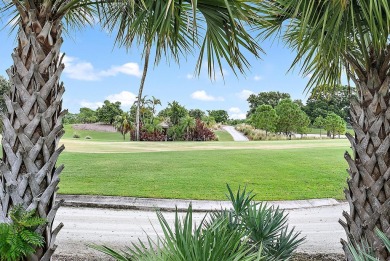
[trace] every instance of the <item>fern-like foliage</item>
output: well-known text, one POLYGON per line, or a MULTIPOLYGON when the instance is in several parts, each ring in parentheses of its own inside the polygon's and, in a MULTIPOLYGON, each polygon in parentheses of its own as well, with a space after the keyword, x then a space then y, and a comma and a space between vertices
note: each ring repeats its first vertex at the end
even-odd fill
POLYGON ((10 212, 9 215, 11 222, 9 223, 0 223, 0 261, 18 261, 34 252, 37 247, 43 246, 44 242, 44 238, 39 234, 34 231, 37 227, 46 223, 46 220, 37 217, 34 211, 26 211, 22 205, 15 206, 10 212))

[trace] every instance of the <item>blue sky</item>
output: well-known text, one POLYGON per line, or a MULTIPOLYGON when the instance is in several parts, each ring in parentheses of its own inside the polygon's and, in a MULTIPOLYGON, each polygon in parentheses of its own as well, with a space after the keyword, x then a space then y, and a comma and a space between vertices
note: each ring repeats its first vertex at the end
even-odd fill
MULTIPOLYGON (((291 72, 287 71, 295 55, 281 43, 267 41, 260 44, 266 53, 261 60, 248 56, 251 66, 250 70, 243 76, 237 76, 226 66, 224 67, 225 75, 224 81, 218 74, 214 81, 209 80, 206 66, 199 77, 194 77, 194 71, 197 59, 196 54, 181 60, 180 66, 172 62, 168 65, 163 58, 158 66, 150 66, 143 94, 161 99, 164 108, 168 102, 176 100, 188 109, 198 108, 204 110, 222 109, 227 110, 232 118, 243 118, 248 108, 247 97, 252 93, 257 93, 265 91, 278 91, 290 93, 293 99, 299 99, 306 100, 307 95, 304 91, 308 79, 300 76, 298 68, 291 72)), ((62 47, 62 52, 66 53, 65 63, 66 67, 62 77, 66 90, 63 102, 63 107, 74 113, 78 112, 80 107, 88 107, 95 109, 105 100, 120 101, 124 110, 128 110, 135 99, 138 89, 143 66, 140 49, 133 48, 127 52, 124 48, 114 47, 114 37, 109 35, 97 26, 63 36, 65 41, 62 47)), ((6 76, 5 70, 12 65, 11 53, 15 45, 15 35, 9 35, 8 27, 0 32, 1 45, 0 50, 0 75, 6 76)))

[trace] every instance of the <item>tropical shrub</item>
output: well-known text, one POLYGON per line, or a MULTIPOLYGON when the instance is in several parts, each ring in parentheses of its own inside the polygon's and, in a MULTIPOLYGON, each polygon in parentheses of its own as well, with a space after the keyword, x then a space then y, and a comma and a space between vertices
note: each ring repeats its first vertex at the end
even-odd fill
POLYGON ((195 227, 192 217, 192 208, 190 204, 184 218, 180 219, 176 210, 175 221, 172 229, 160 211, 156 213, 163 231, 164 237, 158 236, 157 243, 149 237, 147 244, 139 240, 138 244, 134 243, 125 251, 117 251, 105 246, 92 245, 91 247, 119 260, 171 260, 190 261, 223 260, 269 260, 280 261, 288 260, 296 248, 305 240, 299 237, 299 233, 289 230, 287 224, 287 215, 280 209, 253 202, 254 195, 250 192, 248 194, 244 188, 243 192, 239 189, 235 197, 228 185, 229 197, 234 207, 230 210, 223 210, 211 213, 201 221, 199 225, 195 227))
POLYGON ((189 140, 198 141, 209 141, 216 140, 216 136, 212 130, 208 128, 204 122, 198 119, 196 119, 195 126, 192 131, 191 135, 189 138, 189 140))
MULTIPOLYGON (((162 129, 155 129, 151 130, 148 128, 144 127, 144 126, 141 122, 140 124, 140 141, 164 141, 166 140, 166 136, 162 129)), ((131 140, 136 140, 136 129, 132 129, 130 132, 131 140)))
POLYGON ((35 211, 26 211, 21 205, 14 206, 9 213, 11 223, 0 223, 0 261, 17 261, 34 253, 36 248, 44 245, 44 238, 40 234, 35 232, 35 228, 42 226, 47 222, 45 220, 35 216, 35 211))

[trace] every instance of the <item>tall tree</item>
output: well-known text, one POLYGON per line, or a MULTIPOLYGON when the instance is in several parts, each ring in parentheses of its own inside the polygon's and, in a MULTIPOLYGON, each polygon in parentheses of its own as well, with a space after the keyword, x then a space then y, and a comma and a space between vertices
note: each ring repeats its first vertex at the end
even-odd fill
POLYGON ((151 47, 151 43, 147 43, 144 59, 144 67, 140 83, 140 85, 137 98, 137 102, 136 121, 136 140, 139 141, 140 139, 140 119, 141 101, 142 95, 145 82, 147 74, 149 64, 149 60, 151 47))
POLYGON ((347 86, 335 86, 331 88, 327 85, 322 85, 314 87, 311 94, 306 102, 306 105, 302 108, 310 118, 313 123, 318 116, 326 117, 327 113, 334 112, 348 122, 350 120, 350 116, 349 112, 350 108, 349 103, 350 97, 354 95, 354 88, 347 86))
POLYGON ((290 94, 286 93, 282 93, 278 91, 271 91, 267 92, 261 92, 256 95, 257 94, 251 94, 247 100, 249 103, 249 110, 247 114, 247 118, 248 117, 255 112, 257 108, 261 105, 269 105, 273 107, 271 108, 275 108, 281 100, 290 98, 290 94))
POLYGON ((333 140, 334 139, 336 134, 340 134, 339 135, 345 132, 346 128, 346 123, 341 117, 334 113, 329 113, 325 119, 323 121, 324 126, 325 130, 329 132, 332 136, 333 140))
POLYGON ((154 96, 153 95, 151 100, 150 98, 150 103, 152 108, 151 109, 153 117, 156 115, 156 108, 159 104, 161 107, 161 100, 157 98, 154 96))
POLYGON ((313 123, 313 126, 319 128, 320 130, 320 138, 322 138, 322 129, 324 126, 324 118, 321 116, 317 116, 319 117, 316 117, 313 123))
MULTIPOLYGON (((307 134, 309 130, 309 126, 311 122, 309 117, 308 116, 305 112, 301 110, 299 116, 296 120, 297 120, 297 127, 296 132, 300 134, 301 134, 301 139, 305 133, 306 134, 307 134)), ((299 106, 298 103, 297 105, 299 106)), ((295 104, 295 101, 294 102, 295 104)))
POLYGON ((297 131, 299 123, 299 119, 301 116, 302 111, 296 103, 295 103, 290 99, 284 99, 279 102, 279 103, 275 108, 275 110, 278 116, 277 130, 280 132, 284 133, 286 135, 291 139, 291 136, 293 132, 297 131))
POLYGON ((216 122, 214 118, 215 117, 210 116, 206 116, 202 117, 201 121, 204 123, 207 128, 212 128, 215 124, 216 126, 216 122))
MULTIPOLYGON (((330 88, 340 85, 343 74, 353 81, 356 86, 357 98, 351 98, 351 123, 356 136, 346 134, 354 153, 352 157, 347 151, 344 156, 349 165, 349 174, 348 187, 345 191, 346 198, 350 206, 349 213, 343 212, 344 220, 339 220, 346 232, 348 241, 355 246, 367 241, 379 260, 389 260, 390 254, 374 232, 375 226, 389 235, 390 231, 390 187, 389 182, 390 174, 390 124, 389 120, 390 80, 390 45, 389 41, 390 29, 390 6, 388 0, 323 1, 301 0, 258 1, 260 25, 264 29, 261 35, 267 37, 281 31, 283 38, 291 48, 298 53, 293 65, 302 65, 301 70, 305 76, 311 74, 308 87, 326 85, 330 88)), ((348 260, 354 260, 348 249, 348 242, 341 240, 348 260)))
POLYGON ((98 121, 98 119, 97 112, 89 108, 83 107, 81 108, 80 108, 78 116, 78 121, 82 123, 94 123, 98 121))
POLYGON ((187 115, 183 118, 182 118, 180 122, 181 126, 186 133, 186 140, 188 141, 190 137, 190 133, 191 129, 195 127, 196 126, 196 122, 195 118, 192 117, 188 115, 187 115))
POLYGON ((45 237, 45 245, 37 250, 28 260, 49 260, 56 248, 55 239, 63 225, 61 222, 55 229, 53 223, 57 210, 64 201, 55 202, 55 195, 58 188, 59 176, 64 166, 55 167, 59 154, 64 150, 64 145, 58 147, 60 138, 63 134, 62 119, 67 112, 62 110, 62 98, 64 91, 64 85, 58 81, 64 69, 63 59, 64 55, 59 52, 62 44, 63 21, 69 29, 82 26, 93 21, 93 12, 91 4, 96 4, 95 1, 80 0, 58 1, 15 1, 5 1, 0 1, 0 12, 17 20, 17 45, 12 55, 13 65, 7 71, 11 85, 11 89, 5 97, 7 112, 2 115, 3 129, 2 149, 3 153, 0 169, 0 223, 10 222, 9 213, 13 206, 22 205, 25 209, 35 211, 42 218, 46 219, 47 223, 37 228, 37 232, 45 237))
POLYGON ((251 115, 251 120, 253 124, 256 128, 261 129, 266 131, 266 136, 267 136, 269 132, 275 132, 278 121, 278 116, 275 110, 272 106, 268 105, 261 105, 256 109, 255 113, 251 115))
POLYGON ((199 109, 192 109, 190 110, 189 111, 189 115, 192 117, 196 119, 201 119, 205 116, 205 112, 199 109))
POLYGON ((96 114, 98 119, 98 121, 106 123, 112 125, 114 121, 116 116, 119 115, 123 114, 123 112, 121 108, 121 103, 119 102, 111 102, 107 100, 105 100, 103 105, 96 110, 96 114))
MULTIPOLYGON (((121 133, 123 137, 123 140, 125 140, 125 135, 131 131, 132 127, 132 123, 131 121, 128 113, 123 113, 120 115, 118 115, 115 117, 113 125, 114 125, 115 129, 121 133)), ((131 134, 130 136, 130 141, 131 139, 131 134)))
POLYGON ((208 112, 209 116, 214 118, 217 123, 226 123, 228 121, 229 117, 228 112, 224 110, 208 110, 208 112))
POLYGON ((179 125, 181 119, 188 115, 188 112, 186 108, 178 103, 177 101, 173 101, 172 103, 168 103, 168 117, 170 118, 170 122, 174 125, 179 125))

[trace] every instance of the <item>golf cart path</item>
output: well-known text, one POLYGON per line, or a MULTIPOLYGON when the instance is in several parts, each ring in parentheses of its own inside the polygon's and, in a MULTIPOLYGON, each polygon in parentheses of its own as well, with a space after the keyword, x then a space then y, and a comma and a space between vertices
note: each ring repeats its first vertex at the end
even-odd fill
MULTIPOLYGON (((55 223, 63 222, 65 226, 61 231, 57 238, 58 247, 56 254, 64 257, 78 257, 84 260, 105 260, 108 258, 87 247, 87 244, 94 244, 110 246, 116 249, 123 249, 132 243, 137 243, 138 238, 145 242, 148 234, 155 240, 156 231, 159 235, 162 235, 162 231, 159 225, 156 215, 153 211, 125 210, 101 208, 85 208, 61 207, 58 212, 55 223)), ((340 203, 336 205, 306 208, 302 208, 286 210, 289 215, 289 222, 290 226, 295 226, 298 231, 302 231, 302 236, 306 237, 305 243, 299 247, 298 252, 303 252, 312 254, 317 253, 342 253, 340 238, 344 237, 344 232, 342 228, 338 223, 338 219, 342 216, 342 211, 348 209, 347 203, 340 203)), ((195 212, 193 216, 194 221, 199 224, 206 213, 200 212, 195 212)), ((171 212, 162 212, 170 224, 173 223, 175 213, 171 212)))
POLYGON ((234 141, 249 141, 249 139, 244 135, 240 132, 239 132, 232 126, 223 126, 222 128, 226 131, 233 137, 234 141))

